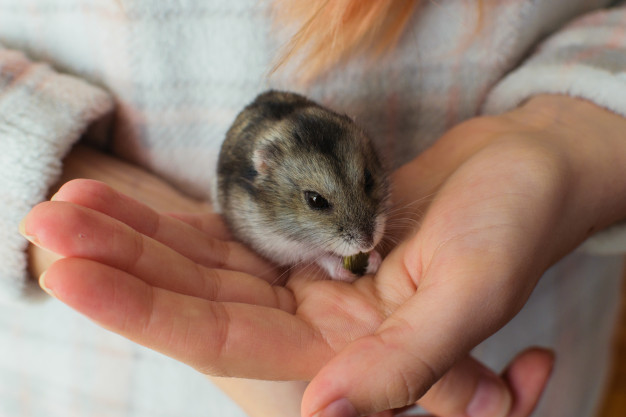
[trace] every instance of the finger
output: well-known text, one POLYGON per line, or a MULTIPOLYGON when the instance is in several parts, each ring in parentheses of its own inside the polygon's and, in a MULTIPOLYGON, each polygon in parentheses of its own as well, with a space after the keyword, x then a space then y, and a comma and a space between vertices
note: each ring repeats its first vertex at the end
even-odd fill
MULTIPOLYGON (((67 201, 102 212, 125 223, 131 227, 145 234, 151 233, 156 236, 166 230, 156 230, 160 219, 159 213, 145 204, 140 202, 133 198, 116 190, 103 182, 87 179, 75 179, 64 184, 51 199, 55 201, 67 201)), ((226 226, 219 215, 212 213, 208 213, 207 222, 201 222, 202 232, 212 237, 224 240, 229 234, 226 226)), ((192 223, 191 218, 200 217, 197 213, 189 214, 189 222, 185 217, 185 223, 192 223)))
POLYGON ((428 391, 419 401, 420 405, 434 414, 440 416, 446 416, 467 415, 471 417, 482 416, 528 417, 534 409, 545 387, 552 368, 554 356, 550 351, 538 348, 529 348, 514 358, 508 366, 502 377, 497 375, 479 362, 470 357, 465 358, 458 362, 438 381, 428 391))
POLYGON ((554 363, 554 354, 549 350, 538 348, 532 348, 519 355, 509 366, 504 373, 503 376, 513 394, 513 402, 511 411, 508 417, 527 417, 533 412, 548 382, 554 363))
POLYGON ((204 373, 215 375, 273 379, 308 379, 320 364, 316 358, 324 358, 329 356, 326 345, 308 325, 291 314, 279 309, 240 303, 218 303, 184 295, 153 287, 123 271, 85 259, 67 258, 58 261, 50 267, 41 280, 42 287, 58 299, 104 327, 129 339, 187 364, 204 373), (308 360, 301 360, 305 354, 308 360))
POLYGON ((248 302, 272 306, 278 296, 284 298, 291 297, 286 289, 272 286, 267 282, 245 273, 203 267, 170 248, 116 220, 102 213, 67 202, 44 202, 32 209, 25 219, 24 228, 25 233, 34 244, 66 257, 77 257, 89 259, 106 264, 140 278, 150 285, 187 295, 206 298, 211 300, 248 302))
POLYGON ((420 398, 419 404, 435 415, 445 417, 461 415, 467 415, 471 417, 494 416, 502 417, 507 416, 512 404, 512 396, 506 383, 496 374, 471 357, 466 357, 459 361, 420 398))
POLYGON ((203 219, 192 222, 187 215, 182 221, 169 215, 160 214, 147 206, 117 191, 103 183, 91 180, 74 180, 65 184, 54 196, 54 201, 68 201, 101 212, 166 245, 192 260, 205 266, 236 270, 260 276, 272 283, 280 274, 276 267, 238 243, 223 241, 230 235, 219 215, 212 213, 196 217, 203 219))
POLYGON ((190 225, 191 226, 208 235, 221 240, 232 240, 233 238, 224 221, 221 215, 216 213, 208 213, 200 215, 196 213, 166 213, 167 215, 190 225))

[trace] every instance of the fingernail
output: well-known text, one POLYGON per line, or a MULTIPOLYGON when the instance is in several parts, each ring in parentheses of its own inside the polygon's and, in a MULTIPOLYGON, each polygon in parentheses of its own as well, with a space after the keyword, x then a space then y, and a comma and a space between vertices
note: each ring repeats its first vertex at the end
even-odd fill
POLYGON ((50 296, 55 297, 55 295, 52 290, 47 287, 45 281, 46 270, 39 276, 38 282, 40 286, 44 291, 50 295, 50 296))
POLYGON ((511 397, 507 390, 493 379, 488 377, 484 377, 479 381, 473 397, 468 406, 466 412, 471 417, 502 417, 508 414, 511 403, 511 397))
POLYGON ((18 230, 21 235, 32 243, 36 245, 40 245, 35 235, 28 235, 25 229, 25 218, 23 218, 20 222, 18 226, 18 230))
POLYGON ((56 201, 57 196, 58 192, 54 194, 53 194, 50 199, 50 201, 56 201))
POLYGON ((356 410, 352 404, 346 399, 342 398, 333 402, 327 406, 322 410, 314 414, 312 417, 357 417, 359 416, 356 410))

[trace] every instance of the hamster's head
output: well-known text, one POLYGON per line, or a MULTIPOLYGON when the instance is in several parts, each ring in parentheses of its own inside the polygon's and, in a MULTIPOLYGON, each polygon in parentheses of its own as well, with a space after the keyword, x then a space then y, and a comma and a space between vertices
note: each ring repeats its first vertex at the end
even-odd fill
POLYGON ((262 210, 263 226, 271 229, 271 234, 282 238, 300 248, 310 248, 310 254, 302 254, 301 259, 328 254, 347 256, 372 250, 380 241, 384 232, 389 195, 388 178, 369 138, 349 118, 318 107, 309 107, 293 113, 268 129, 253 151, 252 160, 256 175, 254 181, 255 197, 262 210))

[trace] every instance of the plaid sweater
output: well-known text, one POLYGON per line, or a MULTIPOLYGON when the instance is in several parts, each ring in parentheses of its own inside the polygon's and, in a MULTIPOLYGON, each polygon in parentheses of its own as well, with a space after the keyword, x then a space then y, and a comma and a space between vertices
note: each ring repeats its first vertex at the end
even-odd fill
MULTIPOLYGON (((559 93, 585 98, 626 117, 626 7, 607 0, 486 0, 481 12, 473 1, 424 2, 396 49, 375 64, 358 59, 336 69, 310 85, 301 86, 287 71, 268 76, 274 57, 294 28, 273 29, 269 5, 255 0, 195 0, 160 2, 145 0, 0 0, 0 174, 4 199, 0 225, 0 416, 241 416, 241 412, 190 369, 101 330, 56 302, 26 303, 25 242, 17 233, 17 223, 32 206, 45 198, 48 188, 59 178, 63 157, 93 123, 113 113, 106 138, 99 145, 156 173, 194 197, 209 198, 212 173, 223 136, 237 112, 259 92, 271 87, 298 91, 353 117, 369 132, 395 167, 413 158, 450 127, 476 115, 508 111, 536 93, 559 93)), ((577 254, 560 263, 545 276, 524 311, 508 326, 476 350, 489 362, 499 367, 517 348, 539 342, 563 351, 549 391, 537 416, 591 416, 606 369, 606 351, 616 304, 618 260, 577 254)), ((596 252, 618 253, 626 252, 626 233, 617 227, 596 236, 586 246, 596 252)))

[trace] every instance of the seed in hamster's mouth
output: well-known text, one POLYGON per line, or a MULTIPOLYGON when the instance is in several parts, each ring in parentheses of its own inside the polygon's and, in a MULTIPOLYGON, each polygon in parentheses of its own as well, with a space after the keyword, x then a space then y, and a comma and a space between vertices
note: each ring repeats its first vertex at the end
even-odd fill
POLYGON ((342 257, 342 260, 344 268, 349 271, 356 275, 361 276, 365 274, 369 261, 369 253, 360 252, 354 255, 342 257))

